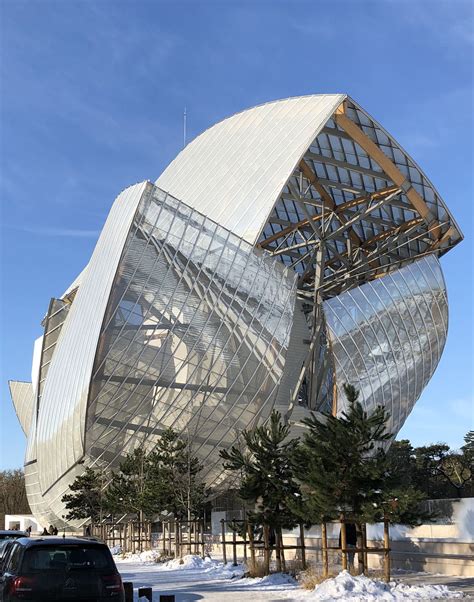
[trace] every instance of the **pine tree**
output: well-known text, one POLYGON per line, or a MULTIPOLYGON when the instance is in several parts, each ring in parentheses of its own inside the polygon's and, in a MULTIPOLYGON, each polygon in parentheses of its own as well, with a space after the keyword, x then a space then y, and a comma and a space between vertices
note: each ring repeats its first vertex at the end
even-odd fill
MULTIPOLYGON (((292 501, 300 495, 299 487, 293 475, 292 458, 297 444, 297 440, 288 440, 290 427, 282 424, 280 412, 273 411, 267 424, 241 433, 247 448, 245 452, 235 446, 229 451, 221 450, 220 454, 224 462, 224 468, 239 473, 240 479, 239 496, 254 509, 247 511, 247 517, 252 526, 263 525, 264 537, 268 547, 271 532, 275 532, 276 539, 281 541, 283 528, 293 528, 299 521, 292 508, 292 501)), ((265 561, 268 574, 270 557, 267 551, 265 561)), ((281 567, 282 558, 277 548, 277 563, 281 567)))
POLYGON ((472 462, 474 459, 474 430, 470 430, 464 437, 465 445, 461 447, 463 454, 472 462))
MULTIPOLYGON (((390 439, 390 435, 386 430, 388 415, 382 407, 378 407, 369 415, 358 401, 359 392, 351 385, 343 385, 350 408, 339 417, 329 415, 324 417, 313 415, 302 422, 309 428, 295 454, 296 475, 301 482, 304 498, 301 508, 303 516, 307 522, 313 524, 342 517, 356 525, 358 546, 362 547, 362 525, 365 521, 365 510, 380 500, 384 479, 385 457, 382 444, 390 439)), ((359 553, 359 570, 363 570, 363 555, 359 553)))
POLYGON ((185 441, 172 429, 168 429, 163 432, 157 447, 151 455, 153 490, 160 493, 162 511, 166 511, 171 513, 180 520, 192 520, 201 517, 208 492, 205 485, 199 477, 203 467, 201 463, 192 453, 190 443, 185 441))
POLYGON ((84 474, 77 477, 69 488, 72 493, 63 495, 62 500, 69 512, 66 516, 66 520, 73 520, 90 519, 93 524, 101 520, 103 513, 107 511, 104 489, 105 480, 102 473, 87 467, 84 474))
POLYGON ((167 429, 162 434, 154 450, 148 454, 141 448, 136 449, 125 457, 118 470, 113 476, 107 491, 108 506, 116 513, 135 514, 141 519, 162 513, 172 513, 178 520, 190 520, 201 516, 207 493, 205 485, 199 477, 202 467, 198 459, 194 457, 187 443, 172 429, 167 429))
POLYGON ((385 455, 381 445, 391 437, 386 430, 387 414, 382 407, 377 407, 370 416, 358 401, 358 393, 352 385, 345 385, 345 391, 349 404, 349 409, 339 417, 329 416, 322 417, 313 415, 303 421, 309 430, 304 436, 300 448, 296 451, 295 460, 298 479, 303 483, 306 492, 305 501, 306 519, 313 524, 324 520, 337 519, 341 512, 360 520, 364 506, 378 497, 383 480, 385 455))
POLYGON ((112 475, 106 494, 108 507, 112 510, 114 514, 136 514, 140 522, 142 521, 145 516, 150 516, 153 512, 154 508, 151 502, 152 498, 151 490, 152 484, 151 478, 152 469, 150 459, 143 448, 136 448, 126 456, 121 463, 118 471, 112 475))

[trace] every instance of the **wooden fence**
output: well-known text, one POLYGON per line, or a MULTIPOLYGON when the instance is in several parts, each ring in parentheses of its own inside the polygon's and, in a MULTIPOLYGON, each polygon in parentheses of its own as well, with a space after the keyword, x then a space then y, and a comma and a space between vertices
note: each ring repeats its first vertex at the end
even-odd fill
MULTIPOLYGON (((232 563, 236 566, 238 556, 237 551, 239 546, 243 546, 243 561, 247 561, 249 551, 252 564, 256 564, 256 554, 263 555, 265 565, 268 571, 272 552, 275 551, 277 571, 286 571, 286 551, 293 550, 300 561, 303 569, 307 568, 307 547, 305 541, 305 528, 303 524, 299 524, 299 542, 295 545, 286 545, 277 532, 275 536, 275 543, 271 543, 270 531, 268 526, 264 527, 262 536, 260 540, 255 540, 254 529, 245 521, 229 521, 221 519, 221 544, 224 564, 228 562, 227 548, 230 548, 232 555, 232 563), (227 539, 227 526, 230 526, 232 532, 231 539, 227 539), (245 534, 245 537, 238 535, 238 531, 245 534), (236 526, 241 526, 237 531, 236 526)), ((363 540, 362 547, 348 547, 346 533, 346 521, 341 520, 340 524, 341 534, 341 546, 328 546, 327 523, 322 523, 321 528, 321 552, 324 578, 329 575, 329 551, 336 551, 341 553, 342 570, 347 570, 349 566, 349 555, 359 553, 363 554, 363 573, 368 574, 368 554, 374 554, 383 555, 383 568, 384 578, 387 582, 391 579, 390 556, 389 521, 384 519, 384 547, 377 547, 369 546, 367 542, 366 525, 363 526, 363 540)))
MULTIPOLYGON (((182 558, 186 554, 199 554, 203 557, 209 552, 212 543, 220 544, 224 563, 232 562, 236 566, 240 560, 246 563, 250 560, 254 567, 258 558, 263 558, 266 569, 269 569, 272 553, 275 552, 276 566, 277 571, 285 571, 287 563, 287 552, 293 550, 303 569, 307 567, 307 549, 304 524, 299 524, 299 536, 295 545, 285 544, 282 537, 275 533, 274 539, 268 525, 262 528, 257 536, 254 527, 246 520, 222 520, 220 537, 214 538, 205 532, 203 520, 180 521, 166 521, 161 523, 161 536, 156 539, 157 546, 164 557, 182 558)), ((349 555, 361 553, 363 570, 366 575, 368 571, 368 554, 382 555, 384 579, 389 582, 391 573, 390 556, 389 520, 384 521, 383 547, 368 546, 365 524, 363 530, 362 547, 347 546, 346 521, 340 520, 341 545, 328 545, 327 523, 321 525, 321 541, 319 549, 311 545, 311 551, 321 551, 323 577, 329 576, 329 553, 335 551, 341 554, 341 565, 343 570, 349 569, 349 555)), ((152 548, 153 535, 150 522, 134 522, 95 525, 92 529, 91 535, 100 538, 112 547, 119 546, 123 552, 138 552, 152 548)))

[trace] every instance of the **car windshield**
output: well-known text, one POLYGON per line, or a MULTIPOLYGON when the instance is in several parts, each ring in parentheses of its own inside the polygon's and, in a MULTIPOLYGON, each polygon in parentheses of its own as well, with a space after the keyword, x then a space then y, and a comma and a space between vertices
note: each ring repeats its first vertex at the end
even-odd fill
POLYGON ((109 552, 106 548, 99 546, 73 545, 58 545, 53 546, 33 547, 27 550, 25 556, 22 568, 25 572, 46 571, 92 569, 109 569, 113 568, 113 561, 109 552))

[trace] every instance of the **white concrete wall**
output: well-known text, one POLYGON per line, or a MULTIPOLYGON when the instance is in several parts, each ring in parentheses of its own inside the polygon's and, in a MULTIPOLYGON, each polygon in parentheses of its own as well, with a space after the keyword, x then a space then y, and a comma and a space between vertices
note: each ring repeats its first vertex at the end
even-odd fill
POLYGON ((8 530, 13 529, 18 526, 19 531, 24 531, 31 526, 32 532, 34 534, 43 532, 43 526, 39 524, 36 520, 33 515, 5 515, 5 529, 8 530))

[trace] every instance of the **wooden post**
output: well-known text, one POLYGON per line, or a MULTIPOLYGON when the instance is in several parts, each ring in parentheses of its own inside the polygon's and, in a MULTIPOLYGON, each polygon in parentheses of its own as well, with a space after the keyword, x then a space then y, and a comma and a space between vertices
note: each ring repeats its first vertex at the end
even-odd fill
POLYGON ((237 534, 235 528, 232 533, 232 537, 233 555, 233 566, 237 566, 237 547, 236 542, 237 534))
POLYGON ((197 519, 195 522, 195 554, 199 554, 200 552, 200 523, 197 519))
POLYGON ((265 575, 268 575, 270 570, 270 556, 269 533, 269 526, 264 524, 263 528, 264 548, 264 557, 265 571, 265 575))
POLYGON ((346 532, 345 520, 343 516, 341 519, 341 542, 342 564, 342 570, 348 570, 347 545, 346 532))
POLYGON ((367 533, 367 525, 365 522, 362 526, 363 545, 364 551, 364 575, 368 575, 369 572, 368 567, 368 554, 367 533))
POLYGON ((321 536, 322 551, 323 571, 323 575, 326 579, 329 574, 328 549, 327 542, 327 525, 324 521, 321 526, 321 532, 322 538, 321 536))
POLYGON ((179 556, 181 560, 183 557, 184 538, 183 535, 183 525, 180 521, 179 525, 178 534, 179 544, 178 542, 179 548, 179 556))
POLYGON ((176 560, 179 556, 179 527, 178 522, 175 518, 174 527, 175 525, 175 547, 175 558, 176 560))
POLYGON ((200 532, 201 542, 201 553, 203 560, 205 557, 205 540, 204 529, 205 529, 204 525, 204 521, 203 519, 200 523, 201 533, 200 532))
POLYGON ((244 558, 244 562, 247 563, 247 536, 248 528, 247 521, 244 520, 243 525, 243 544, 244 548, 243 550, 244 558))
POLYGON ((225 520, 221 518, 221 542, 222 546, 223 560, 224 564, 227 564, 226 549, 225 528, 225 520))
POLYGON ((172 522, 168 521, 168 553, 170 557, 172 553, 172 534, 171 523, 172 522))
POLYGON ((390 549, 389 526, 389 522, 388 518, 384 517, 384 580, 389 583, 390 579, 391 573, 390 560, 390 549))
POLYGON ((300 539, 301 557, 302 567, 304 571, 306 568, 306 558, 305 541, 304 524, 300 523, 299 527, 300 539))
POLYGON ((255 568, 256 564, 255 552, 253 527, 251 523, 248 523, 247 525, 249 541, 250 552, 252 565, 252 568, 255 568))

